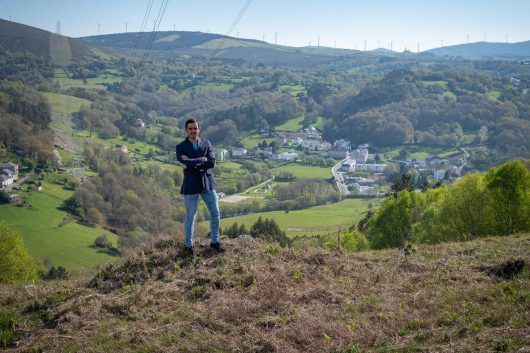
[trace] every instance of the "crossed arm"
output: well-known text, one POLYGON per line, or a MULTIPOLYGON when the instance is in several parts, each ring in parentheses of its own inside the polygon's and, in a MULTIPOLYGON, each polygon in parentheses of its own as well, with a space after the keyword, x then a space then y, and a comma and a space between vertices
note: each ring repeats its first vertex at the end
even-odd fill
POLYGON ((184 165, 185 168, 192 168, 201 171, 213 168, 216 162, 215 154, 210 144, 208 144, 205 156, 197 158, 190 158, 186 155, 184 153, 181 148, 177 148, 177 160, 184 165))

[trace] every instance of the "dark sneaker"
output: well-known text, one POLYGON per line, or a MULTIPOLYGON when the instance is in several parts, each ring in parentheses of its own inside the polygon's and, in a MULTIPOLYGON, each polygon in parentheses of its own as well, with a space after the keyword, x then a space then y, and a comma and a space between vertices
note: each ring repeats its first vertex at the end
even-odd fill
POLYGON ((211 243, 210 246, 213 250, 214 249, 217 253, 221 253, 225 252, 225 250, 220 244, 220 243, 216 242, 218 243, 211 243))
POLYGON ((193 247, 184 247, 184 255, 187 257, 193 257, 194 255, 194 251, 193 247))

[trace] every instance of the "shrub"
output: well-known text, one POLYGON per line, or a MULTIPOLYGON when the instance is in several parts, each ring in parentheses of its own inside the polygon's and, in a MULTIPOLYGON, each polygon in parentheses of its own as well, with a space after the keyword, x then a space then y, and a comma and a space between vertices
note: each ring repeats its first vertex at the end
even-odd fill
POLYGON ((18 232, 10 228, 5 224, 0 222, 0 283, 22 283, 31 281, 37 279, 38 268, 24 246, 21 238, 18 232))
POLYGON ((67 270, 64 267, 60 266, 58 267, 52 267, 47 271, 49 272, 39 272, 39 275, 41 279, 45 280, 66 279, 68 278, 69 274, 67 270))

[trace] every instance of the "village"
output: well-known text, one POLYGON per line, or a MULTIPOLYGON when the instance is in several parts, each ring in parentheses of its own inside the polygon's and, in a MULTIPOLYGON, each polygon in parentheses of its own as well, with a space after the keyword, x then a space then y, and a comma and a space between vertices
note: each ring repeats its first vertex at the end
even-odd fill
POLYGON ((337 140, 332 143, 324 140, 319 132, 313 126, 296 132, 281 131, 270 133, 264 129, 259 133, 264 137, 273 137, 283 149, 275 151, 274 147, 260 145, 252 148, 235 147, 229 150, 220 147, 217 152, 220 163, 228 158, 237 159, 269 160, 281 163, 303 163, 304 158, 311 156, 317 156, 338 161, 331 169, 335 181, 342 196, 357 197, 381 197, 387 193, 390 185, 397 176, 412 169, 420 177, 433 183, 447 184, 465 174, 464 168, 470 155, 463 147, 447 155, 441 156, 429 153, 424 159, 408 158, 393 158, 385 156, 385 153, 371 153, 371 149, 378 150, 377 146, 369 144, 354 146, 351 142, 344 139, 337 140))

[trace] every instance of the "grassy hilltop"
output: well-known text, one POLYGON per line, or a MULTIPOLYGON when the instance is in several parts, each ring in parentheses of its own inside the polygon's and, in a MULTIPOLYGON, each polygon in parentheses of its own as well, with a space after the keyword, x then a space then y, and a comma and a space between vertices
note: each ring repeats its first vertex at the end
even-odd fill
POLYGON ((530 346, 528 318, 530 298, 529 271, 530 238, 529 233, 505 237, 494 237, 470 242, 418 247, 417 251, 407 256, 400 250, 371 251, 349 254, 318 249, 288 250, 273 244, 247 238, 226 241, 228 253, 214 257, 204 245, 199 249, 199 258, 194 264, 184 261, 178 251, 178 245, 174 239, 159 240, 115 264, 103 268, 96 273, 66 281, 49 283, 29 288, 0 286, 3 334, 19 344, 13 352, 45 351, 66 352, 122 351, 128 352, 271 352, 505 351, 515 352, 530 346))

